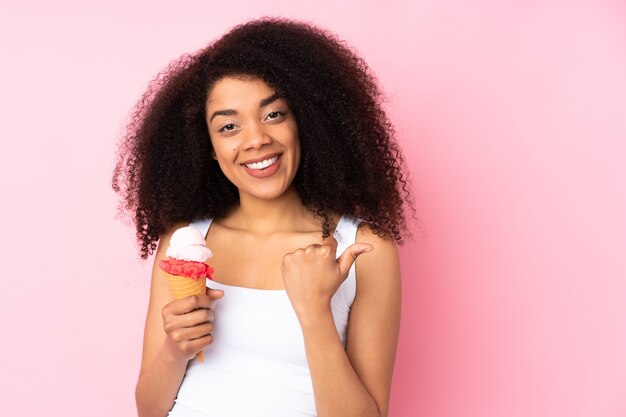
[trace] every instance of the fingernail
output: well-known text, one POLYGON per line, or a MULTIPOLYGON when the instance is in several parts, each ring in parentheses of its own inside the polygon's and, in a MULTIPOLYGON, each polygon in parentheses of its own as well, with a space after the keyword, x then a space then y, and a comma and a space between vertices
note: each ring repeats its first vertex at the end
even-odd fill
POLYGON ((216 300, 211 300, 209 305, 211 309, 215 307, 216 303, 216 300))

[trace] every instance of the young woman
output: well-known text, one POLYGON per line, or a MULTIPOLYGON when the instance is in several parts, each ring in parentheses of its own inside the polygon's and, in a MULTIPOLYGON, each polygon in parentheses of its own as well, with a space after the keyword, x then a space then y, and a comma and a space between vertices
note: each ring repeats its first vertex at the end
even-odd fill
POLYGON ((401 243, 406 230, 404 207, 411 207, 401 153, 393 137, 393 129, 380 104, 381 94, 365 63, 333 35, 305 23, 267 18, 240 25, 206 48, 174 63, 154 81, 138 105, 121 147, 112 185, 124 198, 125 208, 133 212, 143 259, 156 250, 155 265, 164 258, 172 232, 188 224, 203 232, 214 255, 208 262, 216 269, 207 294, 174 301, 163 273, 157 266, 153 270, 141 368, 136 390, 139 416, 351 416, 386 416, 400 320, 400 272, 396 243, 401 243), (194 358, 203 349, 203 363, 194 358))

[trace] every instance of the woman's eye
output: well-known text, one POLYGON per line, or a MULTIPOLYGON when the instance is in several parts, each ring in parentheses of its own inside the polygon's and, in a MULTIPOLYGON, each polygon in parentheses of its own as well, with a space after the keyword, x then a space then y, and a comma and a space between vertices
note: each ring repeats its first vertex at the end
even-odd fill
POLYGON ((271 120, 279 118, 281 116, 285 115, 285 113, 284 112, 276 111, 272 111, 274 112, 270 112, 267 116, 268 117, 266 118, 271 120))
POLYGON ((234 130, 236 126, 234 124, 230 123, 226 125, 225 125, 217 131, 220 131, 218 132, 230 131, 234 130))

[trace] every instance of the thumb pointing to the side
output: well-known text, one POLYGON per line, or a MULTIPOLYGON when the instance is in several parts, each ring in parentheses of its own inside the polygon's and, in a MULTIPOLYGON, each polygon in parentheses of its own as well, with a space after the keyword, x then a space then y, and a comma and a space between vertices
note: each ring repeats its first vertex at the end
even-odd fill
POLYGON ((347 277, 350 268, 355 261, 358 256, 364 253, 372 251, 374 249, 372 245, 368 244, 359 243, 355 243, 346 248, 342 254, 337 258, 337 263, 339 267, 340 271, 340 275, 343 280, 347 277))

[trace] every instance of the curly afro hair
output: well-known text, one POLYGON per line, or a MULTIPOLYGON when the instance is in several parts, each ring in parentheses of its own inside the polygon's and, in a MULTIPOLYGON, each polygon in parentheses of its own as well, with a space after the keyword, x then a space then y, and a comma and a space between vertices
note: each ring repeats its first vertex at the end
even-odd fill
POLYGON ((238 189, 224 176, 214 158, 206 120, 205 100, 215 82, 226 76, 244 76, 262 79, 286 99, 297 121, 302 157, 294 182, 297 191, 304 204, 323 219, 323 236, 327 237, 335 226, 331 218, 333 212, 352 215, 368 221, 377 235, 390 236, 400 245, 408 233, 404 208, 413 208, 402 154, 394 138, 394 129, 380 105, 384 98, 365 62, 333 34, 306 23, 278 18, 263 18, 237 26, 218 40, 194 54, 182 56, 154 79, 136 106, 120 144, 111 186, 124 199, 120 208, 134 213, 137 237, 141 245, 141 257, 145 259, 155 250, 158 237, 178 222, 223 215, 239 201, 238 189))

